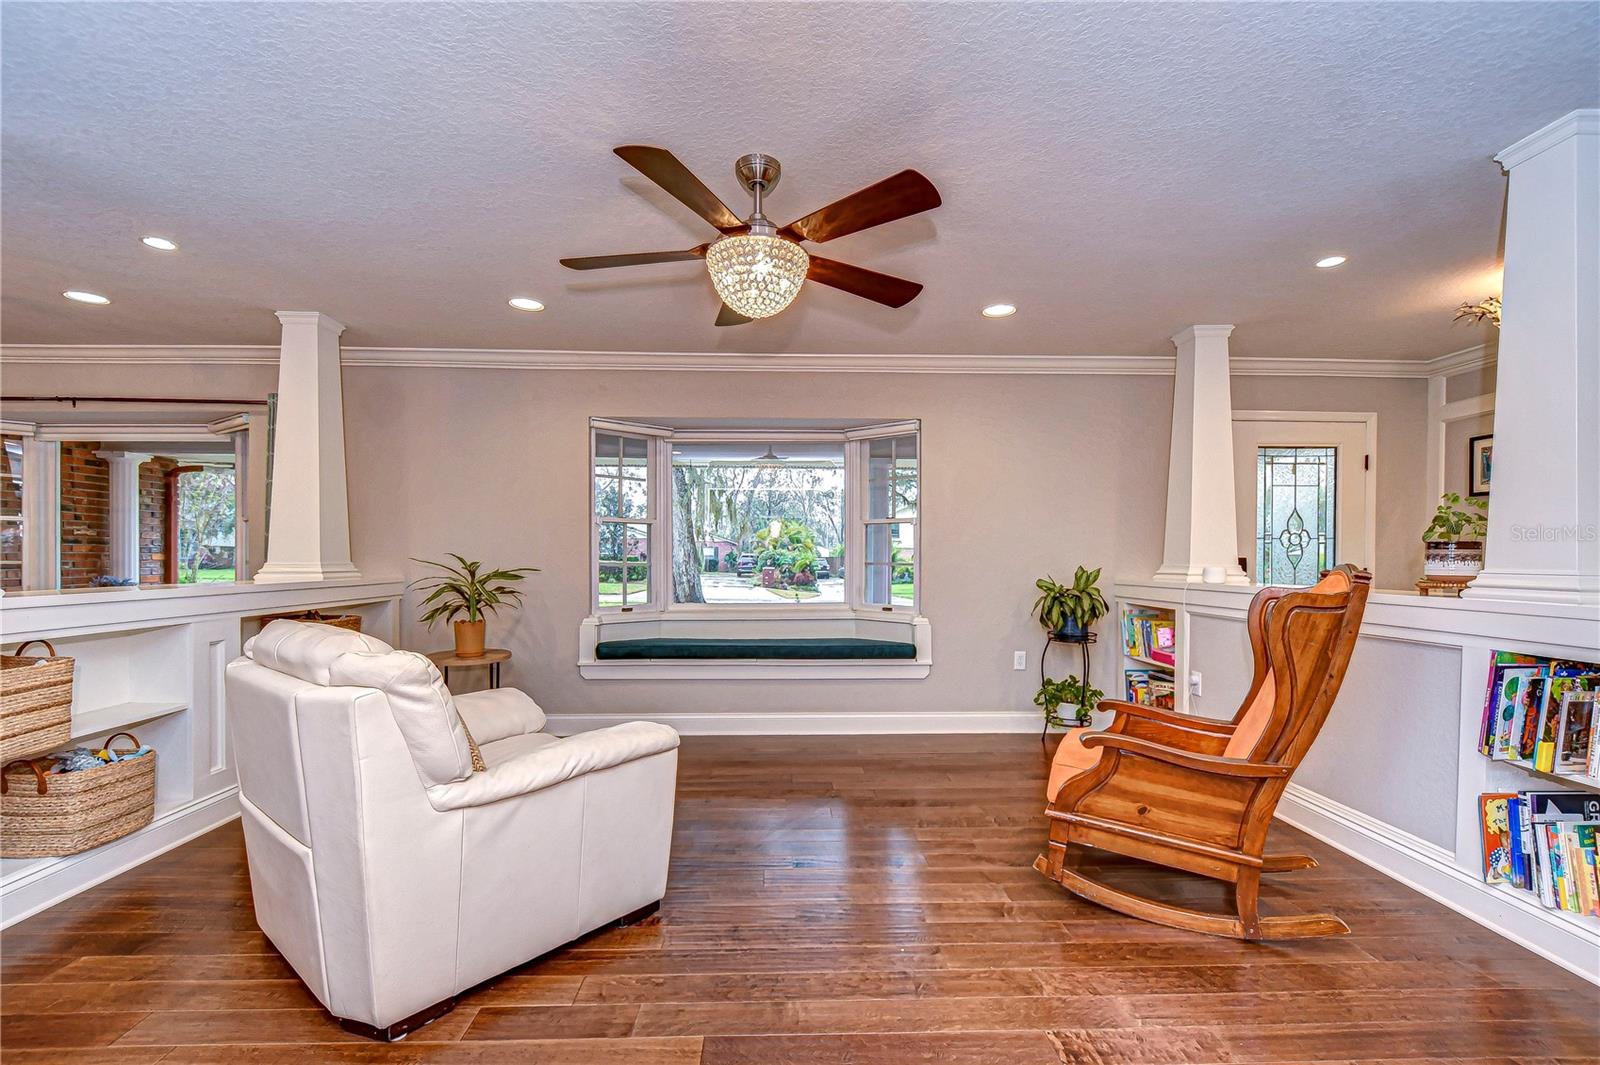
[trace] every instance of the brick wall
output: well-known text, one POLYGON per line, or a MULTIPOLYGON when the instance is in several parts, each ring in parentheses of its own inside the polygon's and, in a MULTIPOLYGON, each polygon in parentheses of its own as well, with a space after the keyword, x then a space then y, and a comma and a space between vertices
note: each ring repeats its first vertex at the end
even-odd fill
POLYGON ((60 562, 62 588, 84 587, 109 570, 109 464, 94 455, 101 446, 95 442, 63 442, 60 446, 61 497, 60 562))
POLYGON ((141 465, 139 470, 140 584, 160 583, 164 575, 164 534, 166 518, 166 506, 164 478, 166 471, 180 465, 177 459, 157 456, 141 465))

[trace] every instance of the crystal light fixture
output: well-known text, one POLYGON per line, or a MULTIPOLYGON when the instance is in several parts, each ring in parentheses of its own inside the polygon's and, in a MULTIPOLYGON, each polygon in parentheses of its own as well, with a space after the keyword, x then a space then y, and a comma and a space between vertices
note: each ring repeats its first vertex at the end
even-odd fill
POLYGON ((777 235, 777 228, 763 213, 763 197, 777 185, 781 169, 776 159, 758 152, 742 156, 735 164, 735 174, 753 196, 754 211, 747 221, 748 233, 724 236, 705 250, 707 268, 716 291, 728 308, 748 319, 768 318, 781 312, 795 300, 808 273, 809 257, 796 241, 777 235))
POLYGON ((798 244, 779 236, 756 233, 754 225, 750 234, 723 237, 708 248, 705 256, 709 273, 717 293, 728 307, 746 318, 763 319, 778 314, 794 301, 805 279, 810 258, 798 244))

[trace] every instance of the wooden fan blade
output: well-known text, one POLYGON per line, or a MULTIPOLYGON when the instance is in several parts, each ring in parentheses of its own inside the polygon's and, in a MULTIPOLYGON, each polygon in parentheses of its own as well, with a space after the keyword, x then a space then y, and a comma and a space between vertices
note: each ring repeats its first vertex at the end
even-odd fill
POLYGON ((714 324, 718 327, 743 324, 753 320, 743 316, 734 311, 723 303, 714 324))
POLYGON ((908 303, 922 291, 923 285, 908 280, 813 255, 807 273, 807 280, 842 290, 887 306, 900 307, 908 303))
POLYGON ((672 153, 658 146, 628 145, 614 148, 616 154, 719 230, 725 232, 742 227, 744 223, 672 153))
POLYGON ((692 249, 680 251, 622 254, 567 258, 560 259, 562 265, 575 270, 587 270, 703 259, 707 245, 702 245, 692 249))
POLYGON ((940 196, 931 182, 917 171, 908 169, 858 191, 791 223, 780 230, 780 235, 820 243, 938 207, 941 203, 940 196))

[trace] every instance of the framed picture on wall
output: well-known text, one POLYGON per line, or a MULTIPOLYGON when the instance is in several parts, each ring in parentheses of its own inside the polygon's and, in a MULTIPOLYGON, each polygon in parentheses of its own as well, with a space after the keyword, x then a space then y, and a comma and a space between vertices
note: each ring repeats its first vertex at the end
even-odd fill
POLYGON ((1490 491, 1493 433, 1471 437, 1469 441, 1469 495, 1474 496, 1488 496, 1490 491))

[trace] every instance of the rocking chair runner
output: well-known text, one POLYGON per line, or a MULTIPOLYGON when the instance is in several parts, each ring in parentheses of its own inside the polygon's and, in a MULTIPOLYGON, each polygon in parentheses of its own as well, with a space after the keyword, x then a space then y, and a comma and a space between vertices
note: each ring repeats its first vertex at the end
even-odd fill
POLYGON ((1310 588, 1265 588, 1253 598, 1247 619, 1255 666, 1252 687, 1231 722, 1202 718, 1109 699, 1098 706, 1117 715, 1106 731, 1064 737, 1053 764, 1047 793, 1050 840, 1034 867, 1076 895, 1131 916, 1178 928, 1250 940, 1316 937, 1348 933, 1345 923, 1329 914, 1260 917, 1257 904, 1261 874, 1315 867, 1308 855, 1264 855, 1269 824, 1285 786, 1319 732, 1344 678, 1370 588, 1370 573, 1343 564, 1310 588), (1079 869, 1075 847, 1097 848, 1232 883, 1237 917, 1211 914, 1143 897, 1090 878, 1079 869))

